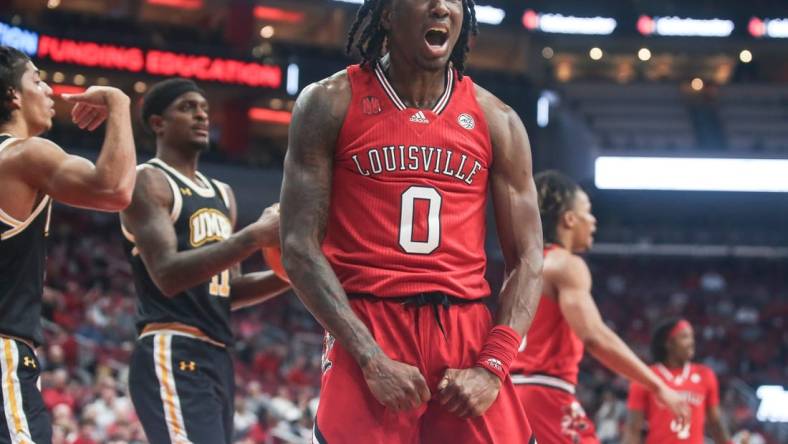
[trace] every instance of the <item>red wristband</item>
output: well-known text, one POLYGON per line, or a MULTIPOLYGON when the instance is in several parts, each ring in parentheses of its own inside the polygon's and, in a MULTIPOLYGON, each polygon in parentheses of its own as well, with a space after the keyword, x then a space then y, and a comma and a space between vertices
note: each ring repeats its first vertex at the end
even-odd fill
POLYGON ((490 332, 476 362, 476 366, 484 368, 493 373, 503 382, 509 372, 510 367, 517 355, 521 340, 520 336, 513 328, 503 325, 496 325, 490 332))

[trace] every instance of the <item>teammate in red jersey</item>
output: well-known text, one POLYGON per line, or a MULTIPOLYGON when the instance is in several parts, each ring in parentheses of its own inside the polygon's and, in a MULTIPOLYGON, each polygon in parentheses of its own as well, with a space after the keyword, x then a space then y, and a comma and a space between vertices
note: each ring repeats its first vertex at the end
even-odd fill
POLYGON ((663 322, 656 328, 652 338, 651 348, 652 356, 657 363, 651 367, 667 385, 678 391, 689 404, 691 411, 690 419, 682 424, 675 423, 673 416, 641 385, 636 383, 631 384, 628 401, 629 415, 626 429, 625 444, 640 444, 644 418, 648 423, 648 432, 645 444, 704 444, 704 423, 708 420, 708 429, 716 444, 731 443, 728 433, 721 420, 719 409, 719 392, 717 379, 713 371, 705 365, 691 363, 695 350, 694 336, 692 326, 684 319, 671 319, 663 322))
POLYGON ((596 224, 587 194, 569 178, 554 170, 536 175, 536 185, 545 241, 544 282, 543 295, 531 327, 527 335, 527 347, 519 356, 512 368, 512 379, 540 444, 575 444, 598 443, 593 424, 586 416, 575 396, 579 363, 585 348, 609 369, 628 378, 642 383, 675 414, 682 415, 687 411, 680 397, 656 376, 603 321, 591 294, 592 282, 588 266, 578 254, 591 248, 596 224))
POLYGON ((516 113, 463 74, 469 38, 476 30, 473 0, 366 0, 360 9, 349 36, 348 48, 357 48, 365 61, 308 87, 299 97, 293 115, 281 200, 283 260, 298 296, 327 330, 320 404, 316 418, 315 441, 319 443, 483 443, 528 443, 534 440, 507 371, 536 308, 541 286, 542 242, 528 137, 516 113), (485 208, 490 187, 506 266, 506 277, 494 319, 482 301, 490 292, 485 278, 485 208))

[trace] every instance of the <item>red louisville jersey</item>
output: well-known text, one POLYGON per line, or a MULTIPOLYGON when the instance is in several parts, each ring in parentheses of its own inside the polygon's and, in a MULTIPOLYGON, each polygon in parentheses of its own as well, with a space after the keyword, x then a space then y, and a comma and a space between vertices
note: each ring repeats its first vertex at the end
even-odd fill
POLYGON ((467 76, 460 80, 453 69, 447 71, 446 90, 432 110, 407 108, 394 90, 380 67, 368 69, 355 65, 346 69, 353 95, 335 149, 331 202, 323 250, 346 292, 372 294, 379 297, 395 297, 427 292, 443 292, 460 298, 475 299, 489 295, 489 287, 484 277, 486 258, 484 248, 488 174, 492 161, 490 136, 482 110, 476 100, 474 83, 467 76))
POLYGON ((669 369, 660 364, 650 366, 654 372, 673 389, 683 396, 689 405, 691 412, 689 423, 682 425, 676 422, 673 414, 665 407, 657 403, 655 396, 639 383, 631 383, 628 399, 628 409, 642 411, 648 424, 648 432, 646 444, 704 444, 704 432, 705 416, 707 408, 719 405, 718 383, 715 375, 711 369, 703 365, 697 364, 688 364, 679 369, 669 369))
MULTIPOLYGON (((536 314, 528 331, 526 337, 527 348, 520 352, 510 371, 515 374, 552 376, 576 385, 580 362, 584 352, 584 347, 582 342, 573 331, 564 317, 556 300, 542 295, 536 314)), ((545 249, 545 257, 552 250, 557 246, 550 246, 545 249)))

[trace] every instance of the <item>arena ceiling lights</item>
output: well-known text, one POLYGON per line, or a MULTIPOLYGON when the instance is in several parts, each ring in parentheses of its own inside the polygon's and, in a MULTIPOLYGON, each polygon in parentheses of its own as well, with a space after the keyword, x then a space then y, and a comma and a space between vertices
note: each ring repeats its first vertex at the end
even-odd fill
POLYGON ((203 0, 147 0, 147 3, 152 5, 163 6, 182 9, 189 10, 198 10, 203 7, 203 0))
POLYGON ((585 17, 565 16, 561 14, 551 14, 539 13, 530 9, 524 12, 522 19, 522 23, 525 28, 532 31, 539 31, 547 33, 588 35, 608 35, 613 33, 617 26, 617 22, 614 18, 606 17, 585 17))
POLYGON ((595 184, 598 189, 641 190, 721 191, 740 192, 788 192, 788 159, 745 159, 723 158, 680 158, 658 157, 615 157, 601 156, 595 160, 595 184))
MULTIPOLYGON (((476 5, 475 8, 476 17, 478 22, 489 25, 498 25, 502 23, 507 13, 503 9, 486 5, 476 5)), ((364 0, 334 0, 342 3, 363 4, 364 0)))
POLYGON ((271 124, 288 125, 291 121, 292 117, 292 113, 288 111, 268 109, 269 108, 262 108, 256 107, 248 109, 248 115, 249 119, 254 121, 271 124))
POLYGON ((13 47, 32 57, 37 53, 39 37, 37 33, 23 29, 0 22, 0 45, 13 47))
POLYGON ((725 19, 700 19, 673 17, 652 17, 645 15, 641 15, 637 23, 637 28, 640 33, 644 35, 699 37, 729 37, 735 27, 733 21, 725 19))
POLYGON ((774 19, 763 19, 754 17, 749 21, 748 30, 752 36, 758 38, 766 37, 773 38, 788 38, 788 18, 774 19))
POLYGON ((299 11, 292 11, 280 8, 265 6, 254 6, 253 13, 256 19, 269 21, 289 23, 293 24, 302 22, 304 19, 304 13, 299 11))

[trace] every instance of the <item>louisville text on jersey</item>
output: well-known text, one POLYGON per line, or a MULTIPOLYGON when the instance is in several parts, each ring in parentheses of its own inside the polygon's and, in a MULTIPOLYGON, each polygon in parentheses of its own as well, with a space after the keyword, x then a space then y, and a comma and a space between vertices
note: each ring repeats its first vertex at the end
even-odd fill
POLYGON ((705 401, 705 395, 694 392, 688 391, 678 391, 678 394, 689 404, 693 406, 702 406, 705 401))
POLYGON ((354 154, 352 158, 356 166, 358 173, 364 176, 378 175, 384 172, 421 171, 452 177, 469 185, 473 183, 474 176, 483 168, 483 164, 465 154, 456 154, 454 150, 446 148, 420 146, 393 145, 380 148, 368 148, 365 155, 354 154))

